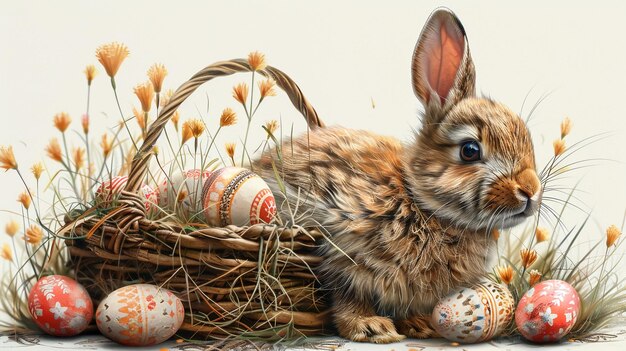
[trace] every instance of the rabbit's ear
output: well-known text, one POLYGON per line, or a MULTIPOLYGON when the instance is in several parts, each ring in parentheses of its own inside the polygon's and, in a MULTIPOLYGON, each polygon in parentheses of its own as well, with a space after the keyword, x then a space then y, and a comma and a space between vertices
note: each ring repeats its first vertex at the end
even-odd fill
POLYGON ((422 31, 414 52, 412 66, 412 80, 415 93, 425 107, 428 115, 432 108, 443 112, 464 98, 475 95, 475 73, 464 28, 458 18, 449 9, 439 8, 431 15, 422 31))

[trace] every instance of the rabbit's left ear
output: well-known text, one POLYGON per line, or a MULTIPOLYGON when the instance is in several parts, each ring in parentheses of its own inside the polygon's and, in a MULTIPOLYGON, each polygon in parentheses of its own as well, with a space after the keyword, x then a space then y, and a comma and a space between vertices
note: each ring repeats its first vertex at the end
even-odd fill
POLYGON ((421 33, 414 52, 412 66, 412 80, 415 93, 426 109, 427 115, 432 114, 434 108, 442 113, 464 98, 475 95, 475 73, 464 28, 456 15, 446 8, 436 9, 428 20, 421 33))

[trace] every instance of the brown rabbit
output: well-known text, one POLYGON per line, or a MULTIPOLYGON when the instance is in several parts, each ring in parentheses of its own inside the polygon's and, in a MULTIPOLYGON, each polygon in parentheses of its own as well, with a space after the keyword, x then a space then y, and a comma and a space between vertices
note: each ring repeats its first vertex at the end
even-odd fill
MULTIPOLYGON (((272 162, 276 162, 291 199, 300 190, 300 197, 307 196, 306 203, 301 204, 312 224, 320 223, 329 233, 334 243, 325 245, 321 277, 323 283, 332 291, 334 322, 341 336, 356 341, 383 343, 399 341, 405 337, 425 338, 436 335, 427 322, 434 304, 454 288, 471 284, 485 275, 486 262, 492 243, 491 230, 515 226, 536 212, 541 195, 541 184, 536 172, 531 136, 523 120, 508 108, 490 99, 475 96, 475 74, 464 29, 456 16, 447 9, 438 9, 430 17, 420 36, 413 56, 412 77, 414 91, 425 108, 421 128, 412 143, 406 145, 395 139, 368 132, 337 127, 312 129, 309 133, 284 144, 282 148, 282 161, 272 157, 274 150, 264 154, 254 167, 271 185, 277 198, 282 195, 275 181, 272 162)), ((289 219, 286 203, 282 210, 283 218, 289 219)))

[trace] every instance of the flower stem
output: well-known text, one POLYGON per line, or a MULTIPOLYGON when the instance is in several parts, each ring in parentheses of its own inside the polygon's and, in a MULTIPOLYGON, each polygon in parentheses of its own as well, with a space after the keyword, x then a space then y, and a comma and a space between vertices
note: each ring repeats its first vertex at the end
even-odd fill
POLYGON ((131 141, 136 151, 137 150, 138 150, 137 146, 135 142, 131 132, 127 124, 122 111, 117 93, 115 79, 114 81, 114 77, 111 77, 111 83, 113 90, 118 109, 124 125, 129 135, 131 141))
MULTIPOLYGON (((88 182, 87 189, 91 189, 92 185, 91 170, 91 160, 90 147, 88 130, 85 134, 85 138, 87 158, 87 175, 88 182)), ((91 84, 88 84, 87 94, 87 98, 86 115, 88 119, 89 117, 90 105, 90 98, 91 84)), ((83 200, 87 201, 88 199, 87 198, 88 194, 85 194, 85 199, 83 200)))
POLYGON ((244 103, 244 109, 248 118, 247 124, 246 131, 243 143, 243 149, 241 161, 241 167, 243 167, 245 158, 247 143, 249 132, 250 127, 253 114, 252 112, 253 106, 254 81, 255 75, 255 71, 252 71, 251 85, 250 90, 250 107, 249 112, 244 103))
POLYGON ((69 173, 71 178, 72 184, 73 189, 76 195, 76 197, 79 201, 81 199, 81 195, 76 186, 76 176, 78 173, 78 168, 76 165, 76 172, 72 171, 71 164, 71 159, 69 151, 67 144, 65 132, 63 132, 62 135, 63 143, 67 159, 67 163, 66 163, 62 161, 62 162, 69 173))

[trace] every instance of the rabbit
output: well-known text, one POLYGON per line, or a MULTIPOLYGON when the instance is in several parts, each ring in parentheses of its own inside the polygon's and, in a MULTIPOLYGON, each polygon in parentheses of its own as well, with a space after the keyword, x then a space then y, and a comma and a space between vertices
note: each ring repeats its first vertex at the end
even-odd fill
MULTIPOLYGON (((298 196, 306 200, 298 204, 300 213, 305 210, 310 225, 321 224, 333 242, 323 244, 323 259, 319 273, 320 279, 332 296, 332 319, 340 336, 358 342, 391 343, 404 339, 438 337, 429 322, 432 309, 439 299, 458 287, 471 285, 486 275, 486 263, 493 245, 492 230, 512 227, 534 215, 540 205, 542 186, 536 171, 532 140, 524 121, 505 105, 475 94, 475 73, 464 28, 454 13, 443 7, 432 13, 420 35, 412 60, 412 83, 415 94, 424 107, 420 127, 411 143, 405 144, 396 139, 365 131, 336 127, 311 126, 310 132, 282 144, 280 157, 276 157, 277 149, 264 152, 253 164, 253 169, 267 181, 280 204, 281 192, 274 169, 278 170, 291 200, 298 196)), ((278 212, 289 221, 289 207, 284 204, 278 212)))

